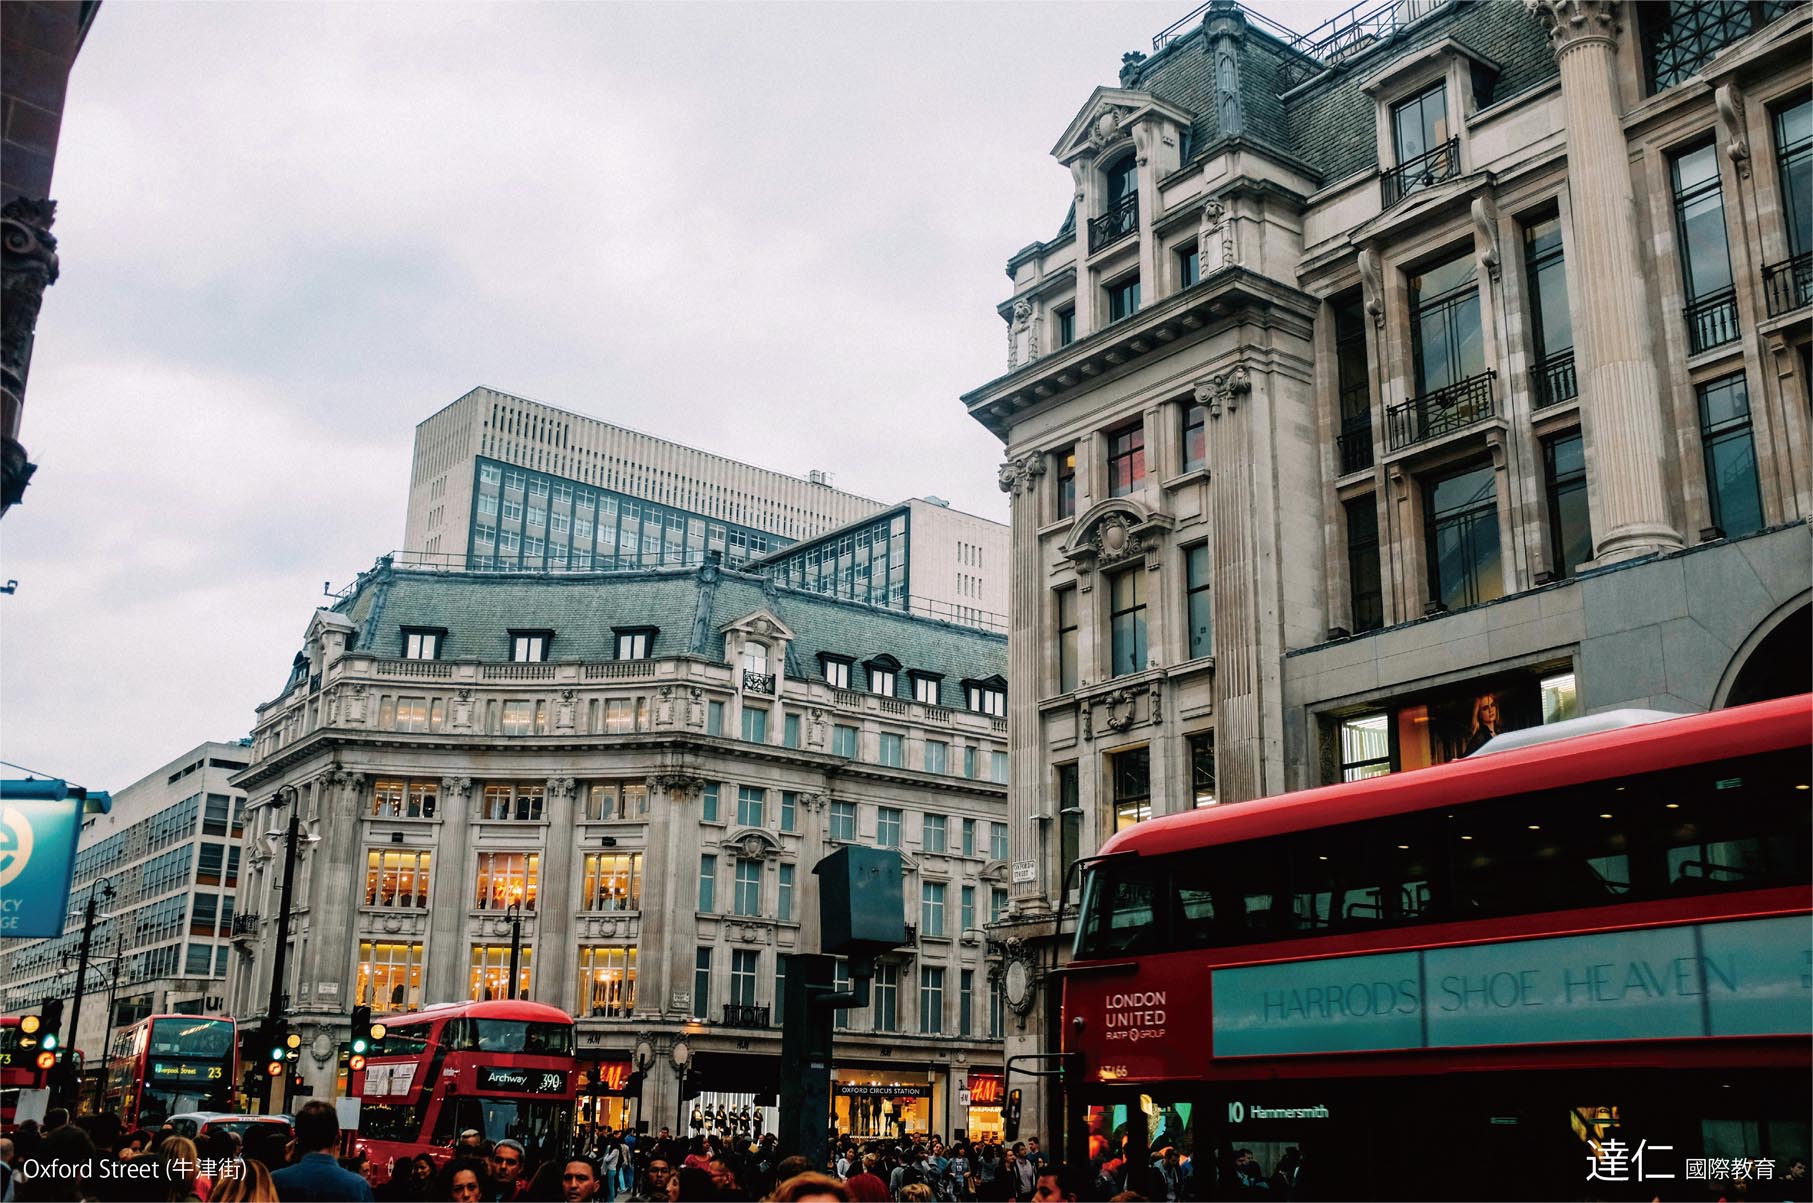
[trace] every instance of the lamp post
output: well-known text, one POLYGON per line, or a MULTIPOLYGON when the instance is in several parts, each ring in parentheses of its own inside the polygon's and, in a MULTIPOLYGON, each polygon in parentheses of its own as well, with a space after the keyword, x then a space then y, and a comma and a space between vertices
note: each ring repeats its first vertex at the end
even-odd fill
POLYGON ((675 1133, 686 1131, 685 1115, 686 1083, 692 1054, 689 1046, 685 1040, 676 1040, 669 1053, 679 1081, 679 1101, 676 1114, 675 1133))
POLYGON ((514 1000, 518 998, 519 979, 518 975, 521 949, 522 905, 520 897, 515 897, 505 912, 511 928, 511 945, 509 967, 508 998, 514 1000))
POLYGON ((110 903, 115 896, 115 888, 110 878, 102 878, 90 887, 84 909, 84 926, 79 950, 77 971, 67 1043, 62 1054, 66 1068, 61 1075, 68 1100, 73 1107, 81 1089, 74 1057, 79 1036, 79 1026, 94 928, 97 916, 97 899, 103 898, 110 903))
MULTIPOLYGON (((264 1024, 265 1046, 274 1046, 281 1031, 280 1015, 283 1010, 284 993, 283 988, 287 957, 295 871, 302 844, 312 845, 320 838, 313 834, 302 837, 298 800, 290 803, 290 815, 285 830, 268 830, 263 837, 267 848, 274 857, 281 850, 284 860, 272 970, 264 1024)), ((290 1078, 286 1068, 283 1087, 284 1111, 289 1110, 290 1078)))

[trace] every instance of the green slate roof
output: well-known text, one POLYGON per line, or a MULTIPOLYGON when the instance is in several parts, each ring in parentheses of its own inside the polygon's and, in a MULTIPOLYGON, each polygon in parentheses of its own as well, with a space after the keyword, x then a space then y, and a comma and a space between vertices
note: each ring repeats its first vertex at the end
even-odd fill
POLYGON ((795 678, 822 679, 819 652, 853 659, 852 686, 864 689, 861 662, 886 652, 901 662, 897 696, 911 698, 910 670, 941 674, 941 701, 946 706, 962 707, 961 681, 1006 674, 1006 637, 937 620, 772 586, 765 578, 715 567, 540 576, 407 571, 382 564, 359 579, 352 594, 332 608, 358 626, 353 649, 381 656, 400 656, 405 626, 445 630, 442 659, 506 662, 510 653, 509 631, 553 630, 548 658, 557 661, 606 661, 614 658, 615 628, 657 627, 650 654, 654 659, 693 654, 719 659, 723 627, 766 608, 795 633, 785 672, 795 678))

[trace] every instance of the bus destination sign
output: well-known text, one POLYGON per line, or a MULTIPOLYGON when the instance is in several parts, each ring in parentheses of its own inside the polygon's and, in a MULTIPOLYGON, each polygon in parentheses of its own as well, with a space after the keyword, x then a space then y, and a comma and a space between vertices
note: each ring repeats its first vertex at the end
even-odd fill
POLYGON ((209 1063, 150 1058, 147 1062, 147 1080, 159 1082, 222 1080, 225 1068, 218 1062, 209 1063))
POLYGON ((502 1066, 481 1066, 476 1068, 476 1085, 479 1090, 495 1090, 516 1093, 557 1094, 565 1092, 567 1082, 565 1071, 521 1068, 502 1066))

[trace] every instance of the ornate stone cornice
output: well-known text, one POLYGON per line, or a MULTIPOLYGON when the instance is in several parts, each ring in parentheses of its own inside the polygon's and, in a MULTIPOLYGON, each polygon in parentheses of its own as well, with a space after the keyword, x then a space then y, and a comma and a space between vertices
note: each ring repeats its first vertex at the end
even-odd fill
POLYGON ((1224 407, 1231 414, 1250 393, 1252 385, 1250 372, 1244 364, 1238 363, 1221 372, 1194 382, 1193 391, 1196 404, 1203 406, 1211 418, 1221 418, 1224 407))
POLYGON ((998 475, 998 484, 1001 491, 1011 495, 1017 491, 1028 496, 1035 492, 1039 479, 1045 474, 1046 468, 1044 456, 1036 452, 1002 463, 998 475))
POLYGON ((1543 23, 1548 33, 1551 45, 1558 57, 1582 45, 1601 42, 1615 49, 1621 29, 1616 0, 1525 0, 1526 10, 1543 23))

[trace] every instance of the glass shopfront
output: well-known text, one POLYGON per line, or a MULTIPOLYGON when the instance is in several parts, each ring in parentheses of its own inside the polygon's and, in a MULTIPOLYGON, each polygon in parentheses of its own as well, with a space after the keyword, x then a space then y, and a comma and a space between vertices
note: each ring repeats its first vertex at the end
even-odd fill
POLYGON ((839 1133, 861 1137, 894 1137, 904 1134, 923 1134, 931 1132, 931 1111, 933 1088, 931 1082, 905 1080, 909 1075, 897 1072, 860 1070, 839 1068, 832 1084, 833 1120, 839 1133))
POLYGON ((1001 1072, 971 1070, 967 1078, 967 1108, 966 1135, 971 1141, 987 1137, 997 1140, 1004 1139, 1003 1106, 1005 1099, 1004 1076, 1001 1072))

